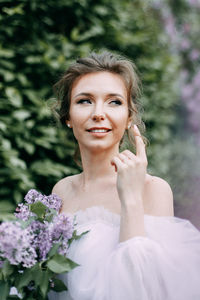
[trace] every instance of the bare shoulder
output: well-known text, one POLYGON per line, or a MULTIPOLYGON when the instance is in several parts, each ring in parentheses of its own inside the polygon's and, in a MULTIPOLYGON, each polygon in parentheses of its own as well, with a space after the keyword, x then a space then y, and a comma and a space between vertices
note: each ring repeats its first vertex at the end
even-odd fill
POLYGON ((147 174, 146 178, 144 196, 144 202, 147 214, 149 214, 157 216, 174 216, 173 197, 173 193, 171 188, 168 182, 161 178, 156 176, 154 176, 147 174))
POLYGON ((54 185, 52 189, 52 193, 56 194, 62 199, 64 199, 67 191, 68 194, 71 187, 71 185, 73 181, 74 177, 78 176, 76 175, 71 175, 73 176, 68 176, 60 180, 54 185))

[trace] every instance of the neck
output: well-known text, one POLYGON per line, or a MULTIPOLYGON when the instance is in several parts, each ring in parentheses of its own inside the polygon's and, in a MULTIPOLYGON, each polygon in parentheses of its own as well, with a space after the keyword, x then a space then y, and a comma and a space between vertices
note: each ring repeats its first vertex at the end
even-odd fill
POLYGON ((115 168, 111 163, 112 158, 119 153, 118 145, 116 145, 116 146, 110 149, 109 149, 98 151, 91 152, 91 150, 85 149, 80 148, 81 157, 83 169, 83 171, 81 174, 81 185, 86 188, 88 186, 95 183, 100 183, 103 181, 111 181, 116 182, 117 173, 115 172, 115 168))

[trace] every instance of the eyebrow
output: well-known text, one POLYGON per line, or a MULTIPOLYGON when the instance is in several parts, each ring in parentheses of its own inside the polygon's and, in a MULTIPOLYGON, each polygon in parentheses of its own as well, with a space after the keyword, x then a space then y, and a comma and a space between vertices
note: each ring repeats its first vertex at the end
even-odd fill
MULTIPOLYGON (((76 98, 80 96, 85 96, 92 97, 94 96, 90 93, 80 93, 74 96, 74 98, 76 98)), ((121 94, 115 93, 108 93, 110 94, 106 94, 108 95, 106 96, 113 97, 115 96, 116 98, 116 96, 122 98, 123 100, 124 98, 121 94)))

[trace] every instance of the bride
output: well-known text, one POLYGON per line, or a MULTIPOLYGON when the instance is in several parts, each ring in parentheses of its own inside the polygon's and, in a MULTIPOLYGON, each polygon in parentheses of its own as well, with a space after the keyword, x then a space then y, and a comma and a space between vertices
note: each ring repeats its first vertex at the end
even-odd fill
POLYGON ((139 93, 139 83, 134 64, 126 59, 108 52, 104 52, 100 54, 93 53, 88 57, 79 59, 69 67, 55 87, 61 104, 59 113, 60 121, 72 130, 78 145, 83 173, 61 179, 53 188, 52 192, 60 196, 63 202, 62 212, 76 215, 77 229, 80 233, 86 230, 90 230, 88 234, 83 237, 78 241, 73 242, 69 250, 69 257, 81 265, 62 277, 68 287, 68 292, 56 293, 50 293, 49 299, 73 300, 200 300, 200 232, 187 220, 174 217, 173 196, 170 186, 165 180, 147 173, 146 139, 140 134, 145 127, 139 116, 137 97, 139 93), (126 150, 120 152, 120 147, 126 137, 135 152, 126 150))

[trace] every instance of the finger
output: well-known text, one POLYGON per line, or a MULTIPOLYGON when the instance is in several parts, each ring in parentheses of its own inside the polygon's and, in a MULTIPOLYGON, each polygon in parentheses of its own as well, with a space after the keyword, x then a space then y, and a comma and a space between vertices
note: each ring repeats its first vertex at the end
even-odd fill
POLYGON ((135 125, 134 124, 133 131, 136 143, 136 155, 140 157, 145 160, 147 159, 146 154, 145 145, 142 138, 139 130, 137 126, 135 125))
POLYGON ((125 150, 122 152, 120 153, 123 154, 127 156, 130 160, 134 160, 136 157, 136 155, 130 151, 129 150, 125 150))
POLYGON ((115 165, 115 171, 118 171, 122 169, 124 164, 119 157, 116 156, 112 158, 114 159, 111 160, 111 164, 114 165, 115 165))
POLYGON ((123 163, 124 165, 128 166, 132 166, 134 164, 135 160, 135 158, 131 158, 123 153, 120 153, 119 157, 123 163))
POLYGON ((130 158, 127 156, 122 152, 123 153, 118 154, 119 159, 124 163, 129 163, 130 162, 130 158))

